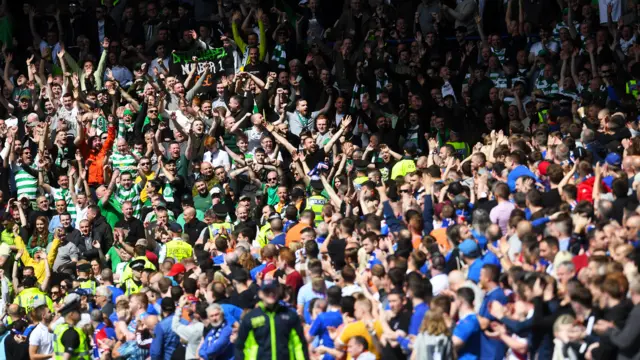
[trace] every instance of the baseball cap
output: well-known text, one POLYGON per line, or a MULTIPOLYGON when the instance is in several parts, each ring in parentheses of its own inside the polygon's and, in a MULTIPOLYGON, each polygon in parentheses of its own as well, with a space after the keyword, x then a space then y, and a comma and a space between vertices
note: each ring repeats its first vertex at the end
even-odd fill
POLYGON ((356 169, 359 170, 366 170, 369 164, 370 163, 365 160, 354 160, 353 163, 356 169))
POLYGON ((261 291, 265 292, 269 292, 276 291, 278 286, 278 282, 276 281, 263 281, 263 283, 260 289, 261 291))
POLYGON ((606 156, 605 161, 609 166, 619 167, 621 164, 622 159, 618 153, 613 152, 611 153, 610 153, 606 156))
POLYGON ((191 194, 184 194, 181 198, 181 204, 184 205, 189 205, 193 206, 194 203, 191 194))
POLYGON ((541 161, 538 165, 538 171, 539 171, 541 175, 546 176, 547 174, 547 170, 550 165, 551 164, 547 161, 541 161))
POLYGON ((145 239, 138 239, 135 244, 135 246, 141 246, 147 248, 148 246, 148 241, 145 239))
POLYGON ((181 233, 183 230, 181 226, 177 223, 176 222, 172 222, 168 224, 168 230, 172 232, 179 233, 181 233))
POLYGON ((213 196, 214 196, 218 195, 217 196, 221 195, 221 191, 219 187, 214 187, 210 190, 210 194, 213 196))
POLYGON ((467 257, 478 257, 480 254, 480 250, 477 243, 473 240, 471 239, 466 239, 459 245, 459 249, 462 254, 467 257))
POLYGON ((184 265, 180 263, 177 263, 173 265, 171 269, 167 275, 168 276, 172 277, 177 275, 186 272, 186 269, 184 265))

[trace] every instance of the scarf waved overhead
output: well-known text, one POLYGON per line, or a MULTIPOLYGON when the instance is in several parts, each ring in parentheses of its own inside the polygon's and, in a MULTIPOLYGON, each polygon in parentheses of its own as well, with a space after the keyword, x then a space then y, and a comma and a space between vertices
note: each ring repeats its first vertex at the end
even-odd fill
POLYGON ((376 77, 376 100, 379 100, 380 95, 388 83, 388 78, 386 73, 381 77, 376 77))
POLYGON ((277 68, 280 69, 285 69, 286 67, 286 58, 287 56, 286 51, 284 45, 278 44, 277 44, 274 49, 273 54, 271 58, 271 60, 277 64, 277 68))
POLYGON ((312 181, 316 180, 320 180, 320 177, 321 171, 328 171, 329 168, 328 165, 323 162, 319 162, 314 168, 309 171, 307 175, 310 176, 312 181))
POLYGON ((350 112, 353 113, 357 110, 357 104, 356 100, 360 100, 359 101, 361 105, 363 101, 363 95, 368 92, 367 91, 366 87, 359 83, 355 83, 353 89, 352 88, 352 93, 350 105, 350 112))

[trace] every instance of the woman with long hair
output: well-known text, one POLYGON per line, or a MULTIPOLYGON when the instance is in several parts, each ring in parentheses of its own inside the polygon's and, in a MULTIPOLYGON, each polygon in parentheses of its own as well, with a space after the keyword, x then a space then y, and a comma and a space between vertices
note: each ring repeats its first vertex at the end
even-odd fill
POLYGON ((451 333, 445 320, 445 316, 442 310, 438 308, 432 308, 426 313, 422 323, 420 331, 415 340, 414 349, 411 356, 411 360, 424 360, 447 359, 454 359, 453 344, 451 338, 451 333), (436 357, 437 353, 441 357, 436 357))
POLYGON ((36 217, 36 219, 34 232, 29 239, 27 243, 27 251, 31 257, 34 255, 36 248, 41 248, 46 249, 47 245, 53 240, 53 234, 50 234, 48 230, 49 222, 47 218, 43 216, 36 217))

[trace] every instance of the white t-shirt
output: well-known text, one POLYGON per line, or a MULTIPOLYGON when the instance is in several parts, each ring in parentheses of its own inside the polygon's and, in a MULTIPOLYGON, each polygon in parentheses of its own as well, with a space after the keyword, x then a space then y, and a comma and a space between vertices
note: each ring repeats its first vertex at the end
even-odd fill
POLYGON ((618 21, 621 15, 622 7, 620 0, 602 0, 598 2, 600 23, 603 24, 608 24, 608 5, 611 3, 613 7, 612 12, 612 20, 615 24, 618 21))
POLYGON ((444 290, 449 288, 448 276, 447 275, 443 273, 444 274, 439 274, 431 278, 430 281, 432 285, 432 291, 434 296, 436 296, 440 294, 440 292, 444 290))
POLYGON ((47 327, 40 322, 33 330, 29 338, 29 346, 37 346, 38 348, 36 352, 38 354, 49 354, 53 353, 53 333, 49 332, 47 327))
MULTIPOLYGON (((537 56, 539 52, 543 49, 543 45, 542 42, 537 42, 532 45, 529 52, 535 56, 537 56)), ((559 47, 558 43, 554 41, 548 41, 546 48, 555 53, 558 53, 559 47)))
POLYGON ((203 158, 203 162, 207 162, 211 163, 214 168, 220 166, 224 166, 226 170, 230 168, 230 161, 228 153, 222 150, 218 150, 215 154, 209 151, 205 152, 203 158))

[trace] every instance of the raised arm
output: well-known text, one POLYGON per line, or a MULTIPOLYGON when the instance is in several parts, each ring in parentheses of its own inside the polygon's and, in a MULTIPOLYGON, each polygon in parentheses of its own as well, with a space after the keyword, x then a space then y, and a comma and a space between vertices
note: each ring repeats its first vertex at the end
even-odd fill
POLYGON ((187 132, 184 129, 177 121, 177 117, 176 112, 172 112, 169 117, 174 126, 174 129, 178 131, 183 137, 187 137, 189 136, 187 132))
POLYGON ((35 15, 36 15, 35 8, 32 7, 29 11, 29 24, 31 33, 34 41, 34 45, 39 49, 40 43, 42 40, 36 29, 34 21, 35 15))
POLYGON ((329 110, 332 104, 332 98, 333 96, 331 91, 330 93, 330 88, 326 90, 329 92, 329 96, 326 103, 322 109, 320 111, 319 109, 319 114, 326 114, 329 110))
POLYGON ((340 208, 343 200, 339 197, 324 175, 321 175, 320 178, 325 190, 329 196, 333 204, 336 208, 340 208))
POLYGON ((276 141, 280 144, 285 147, 285 149, 291 153, 292 153, 297 150, 286 138, 277 132, 275 131, 275 127, 271 124, 267 124, 265 120, 263 125, 264 125, 267 130, 273 135, 276 141))
MULTIPOLYGON (((13 59, 13 54, 8 52, 5 56, 4 79, 5 88, 7 89, 10 94, 13 91, 14 87, 12 82, 10 81, 10 77, 7 75, 10 74, 9 67, 13 59)), ((33 54, 27 61, 27 67, 29 67, 30 63, 30 62, 33 58, 33 54)))
POLYGON ((568 25, 568 30, 572 39, 574 39, 578 38, 578 35, 575 27, 573 23, 573 13, 571 4, 567 5, 568 11, 568 22, 567 27, 568 25))
POLYGON ((340 129, 335 133, 323 148, 324 152, 328 154, 331 150, 331 149, 336 142, 344 132, 348 126, 352 121, 352 119, 350 115, 346 115, 343 119, 340 125, 340 129))
POLYGON ((102 90, 103 81, 104 73, 106 66, 108 48, 109 50, 110 40, 105 37, 102 43, 103 50, 99 61, 97 69, 95 70, 93 74, 95 81, 96 87, 98 90, 102 90))

